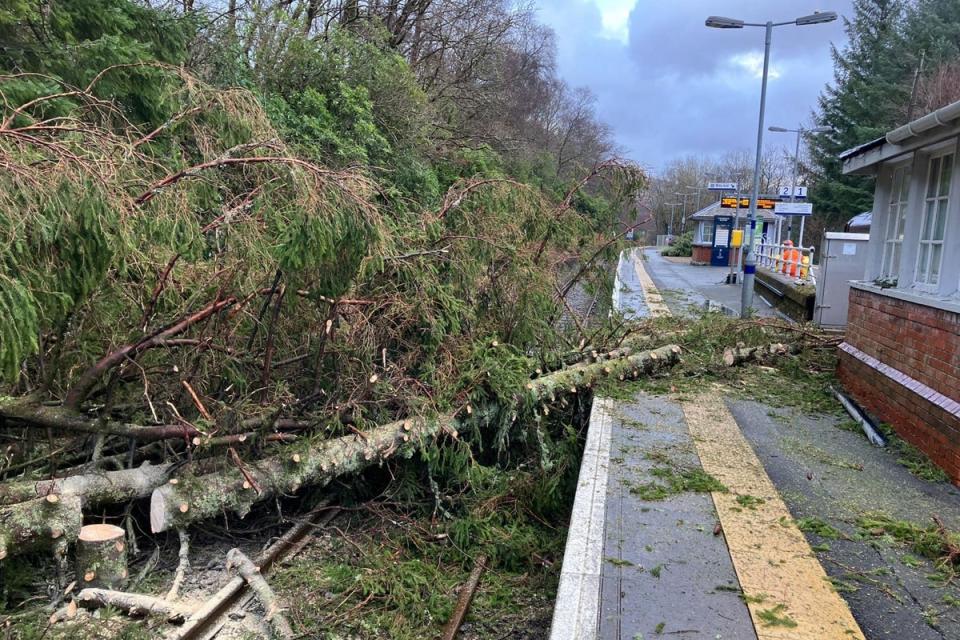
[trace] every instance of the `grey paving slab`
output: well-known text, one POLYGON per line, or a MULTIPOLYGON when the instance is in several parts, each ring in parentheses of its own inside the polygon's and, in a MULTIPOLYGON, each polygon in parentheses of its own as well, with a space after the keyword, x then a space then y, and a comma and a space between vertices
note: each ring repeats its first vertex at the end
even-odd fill
POLYGON ((618 264, 614 286, 613 301, 613 308, 628 318, 639 318, 649 316, 649 311, 645 299, 643 289, 633 264, 633 252, 622 252, 618 264))
MULTIPOLYGON (((717 308, 733 314, 739 314, 741 289, 739 284, 733 285, 725 284, 726 277, 729 272, 729 267, 695 266, 685 262, 677 262, 664 257, 655 249, 647 249, 643 252, 646 270, 653 280, 671 311, 676 314, 686 314, 692 309, 717 308)), ((755 296, 755 309, 758 315, 773 317, 778 315, 776 310, 755 296)))
POLYGON ((752 639, 756 637, 747 608, 739 596, 739 586, 723 537, 712 535, 717 519, 710 494, 682 493, 657 501, 644 501, 630 489, 647 482, 663 482, 650 472, 656 467, 667 468, 699 467, 699 463, 679 406, 666 400, 639 394, 633 402, 618 402, 613 409, 603 565, 601 569, 601 609, 598 638, 608 639, 653 638, 659 633, 680 634, 684 637, 752 639))
POLYGON ((928 577, 935 572, 934 564, 913 554, 905 547, 886 538, 858 537, 857 518, 875 511, 926 526, 935 513, 952 530, 960 529, 960 491, 946 483, 931 483, 914 476, 897 461, 897 453, 872 446, 862 434, 837 428, 841 419, 830 416, 810 416, 792 408, 778 408, 752 401, 731 401, 727 405, 795 518, 818 518, 845 534, 843 539, 824 538, 808 531, 806 535, 828 575, 841 585, 841 592, 867 639, 939 640, 960 638, 960 609, 950 604, 960 599, 960 588, 955 584, 943 586, 928 577))

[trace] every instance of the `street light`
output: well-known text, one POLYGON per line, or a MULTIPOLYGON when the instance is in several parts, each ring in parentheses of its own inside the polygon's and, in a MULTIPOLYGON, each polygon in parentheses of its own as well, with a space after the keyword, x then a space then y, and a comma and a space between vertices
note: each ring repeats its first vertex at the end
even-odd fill
POLYGON ((681 230, 680 228, 681 235, 685 230, 685 222, 687 214, 687 209, 686 200, 688 196, 693 194, 682 192, 674 192, 674 196, 680 196, 682 199, 682 203, 683 213, 681 219, 681 230))
MULTIPOLYGON (((772 132, 789 132, 797 134, 792 176, 790 201, 795 203, 796 195, 800 143, 804 133, 812 134, 825 133, 832 131, 830 127, 821 127, 807 128, 800 126, 796 129, 787 128, 776 126, 771 126, 767 129, 772 132)), ((802 246, 804 230, 805 216, 802 216, 799 236, 798 241, 798 246, 802 246)), ((791 216, 788 226, 787 235, 789 240, 792 230, 792 223, 793 217, 791 216)))
POLYGON ((673 236, 673 222, 675 214, 675 207, 680 205, 680 203, 664 203, 664 206, 668 206, 671 207, 671 215, 670 222, 668 228, 668 236, 673 236))
POLYGON ((707 27, 726 29, 738 29, 747 26, 765 28, 765 47, 756 152, 752 191, 748 218, 749 226, 746 246, 742 249, 744 257, 744 275, 741 294, 741 317, 747 317, 752 307, 753 295, 753 288, 756 266, 756 260, 753 250, 753 244, 756 221, 756 208, 759 195, 760 168, 761 162, 766 96, 771 42, 773 28, 778 26, 793 25, 802 26, 830 22, 836 20, 837 16, 835 12, 821 12, 797 18, 791 21, 776 23, 769 21, 765 23, 747 23, 741 20, 716 16, 709 16, 705 22, 707 27))
POLYGON ((701 207, 701 194, 705 187, 699 186, 694 186, 688 185, 683 188, 691 190, 695 192, 697 196, 697 212, 701 207))
POLYGON ((709 16, 706 21, 706 26, 714 28, 731 29, 743 28, 744 24, 744 21, 718 16, 709 16))

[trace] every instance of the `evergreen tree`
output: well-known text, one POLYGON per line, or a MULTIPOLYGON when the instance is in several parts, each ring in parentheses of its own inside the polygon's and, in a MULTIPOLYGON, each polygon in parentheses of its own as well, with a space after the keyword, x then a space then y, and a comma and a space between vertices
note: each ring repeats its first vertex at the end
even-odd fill
MULTIPOLYGON (((4 79, 3 91, 6 99, 16 105, 70 87, 84 87, 99 74, 109 67, 143 62, 179 65, 187 61, 188 48, 196 30, 195 17, 142 6, 127 0, 61 0, 49 3, 17 1, 0 4, 0 74, 32 74, 4 79)), ((127 116, 143 122, 158 124, 170 115, 162 97, 167 93, 162 73, 152 67, 118 66, 97 82, 94 92, 100 98, 116 100, 124 105, 127 116)), ((53 108, 65 115, 74 105, 70 100, 47 104, 47 116, 53 108)))
POLYGON ((925 61, 924 68, 929 71, 960 58, 960 3, 956 0, 918 0, 908 11, 905 30, 906 41, 914 54, 924 53, 925 61))
POLYGON ((842 50, 834 46, 832 52, 835 69, 835 80, 821 95, 815 119, 818 125, 830 127, 832 132, 811 138, 810 145, 815 185, 810 196, 818 212, 828 215, 827 226, 834 226, 852 215, 871 208, 873 199, 873 181, 867 178, 842 175, 842 163, 837 156, 843 151, 878 138, 899 124, 910 96, 909 82, 916 64, 916 55, 903 36, 906 8, 904 0, 854 0, 853 17, 844 19, 849 42, 842 50))

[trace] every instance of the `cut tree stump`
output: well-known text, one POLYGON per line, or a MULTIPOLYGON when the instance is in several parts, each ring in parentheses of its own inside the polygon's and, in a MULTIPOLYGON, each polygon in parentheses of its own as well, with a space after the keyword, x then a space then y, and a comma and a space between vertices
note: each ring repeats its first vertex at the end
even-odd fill
POLYGON ((84 525, 80 530, 76 547, 76 570, 78 583, 85 588, 95 588, 116 589, 124 585, 128 577, 125 532, 121 527, 107 524, 84 525))
POLYGON ((25 552, 51 548, 60 540, 74 540, 80 532, 82 521, 81 499, 76 496, 60 496, 52 494, 16 504, 0 507, 0 561, 8 556, 25 552))

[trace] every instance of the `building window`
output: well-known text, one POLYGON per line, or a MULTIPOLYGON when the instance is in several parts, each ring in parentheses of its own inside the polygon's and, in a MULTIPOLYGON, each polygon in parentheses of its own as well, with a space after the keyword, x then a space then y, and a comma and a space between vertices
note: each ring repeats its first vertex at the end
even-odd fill
POLYGON ((705 221, 701 221, 700 226, 700 242, 705 243, 712 243, 714 235, 714 226, 712 222, 705 221))
POLYGON ((943 258, 943 248, 948 211, 950 182, 952 175, 954 157, 952 153, 930 158, 927 177, 915 280, 916 284, 933 289, 938 284, 943 258))
POLYGON ((892 177, 886 220, 881 271, 881 278, 888 280, 893 280, 897 278, 899 273, 901 252, 909 193, 910 174, 909 165, 903 165, 894 169, 892 177))

